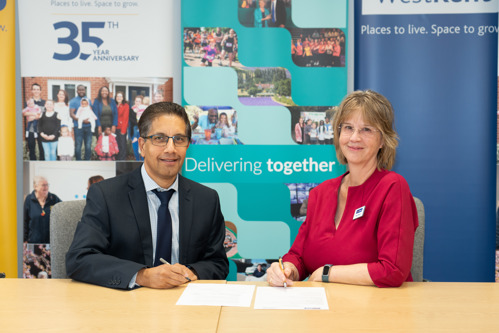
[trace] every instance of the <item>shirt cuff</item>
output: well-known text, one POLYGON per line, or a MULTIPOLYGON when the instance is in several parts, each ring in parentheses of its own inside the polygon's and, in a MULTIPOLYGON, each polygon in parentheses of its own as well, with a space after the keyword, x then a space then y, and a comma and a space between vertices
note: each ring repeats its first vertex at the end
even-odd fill
POLYGON ((128 285, 129 290, 130 289, 133 289, 137 287, 142 287, 134 281, 136 281, 136 278, 138 273, 139 272, 135 273, 128 285))

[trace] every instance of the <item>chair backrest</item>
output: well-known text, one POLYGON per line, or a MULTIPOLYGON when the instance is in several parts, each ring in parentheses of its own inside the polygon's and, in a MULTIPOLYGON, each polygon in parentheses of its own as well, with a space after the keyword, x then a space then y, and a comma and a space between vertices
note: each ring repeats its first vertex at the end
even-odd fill
POLYGON ((67 278, 65 263, 65 256, 72 242, 77 224, 81 219, 86 200, 75 200, 73 201, 65 201, 58 203, 52 207, 50 218, 50 234, 51 264, 52 278, 67 278))
POLYGON ((419 225, 415 233, 414 245, 413 252, 413 260, 411 270, 411 274, 414 281, 419 282, 423 282, 423 266, 424 248, 425 226, 425 217, 424 206, 421 200, 415 197, 414 198, 415 204, 417 209, 419 225))

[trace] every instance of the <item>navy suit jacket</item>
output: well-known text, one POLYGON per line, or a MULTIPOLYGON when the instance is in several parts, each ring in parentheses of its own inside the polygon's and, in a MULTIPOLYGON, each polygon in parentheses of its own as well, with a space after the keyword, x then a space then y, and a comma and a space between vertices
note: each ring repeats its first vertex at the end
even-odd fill
MULTIPOLYGON (((86 204, 82 218, 76 229, 73 241, 66 256, 66 268, 68 276, 76 280, 113 288, 127 289, 133 275, 143 268, 151 267, 153 263, 153 252, 152 237, 146 191, 140 171, 141 167, 129 173, 93 184, 88 191, 86 204)), ((178 182, 179 202, 179 263, 193 267, 200 279, 225 279, 228 273, 228 261, 223 245, 225 237, 225 222, 221 212, 218 194, 214 190, 180 176, 178 182)))

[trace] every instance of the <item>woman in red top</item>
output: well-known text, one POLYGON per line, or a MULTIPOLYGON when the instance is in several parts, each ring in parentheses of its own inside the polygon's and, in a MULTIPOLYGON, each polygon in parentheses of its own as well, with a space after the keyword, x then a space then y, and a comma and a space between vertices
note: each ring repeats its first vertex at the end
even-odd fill
POLYGON ((115 98, 117 106, 118 112, 118 123, 116 131, 116 140, 118 144, 118 153, 115 160, 127 160, 127 145, 126 136, 128 127, 129 119, 129 114, 130 108, 127 102, 124 97, 124 92, 118 91, 115 98))
POLYGON ((333 126, 335 128, 334 143, 339 163, 347 164, 349 171, 339 177, 326 181, 312 190, 309 195, 306 220, 301 226, 294 243, 289 252, 283 257, 284 274, 277 263, 273 263, 267 271, 268 282, 272 286, 292 285, 293 281, 302 280, 309 277, 309 281, 318 281, 365 285, 375 285, 379 287, 398 287, 405 281, 413 281, 410 272, 412 261, 414 234, 418 224, 418 219, 415 204, 407 183, 403 177, 390 170, 394 163, 398 137, 393 128, 393 110, 389 101, 378 93, 369 90, 353 92, 344 99, 334 117, 333 126))

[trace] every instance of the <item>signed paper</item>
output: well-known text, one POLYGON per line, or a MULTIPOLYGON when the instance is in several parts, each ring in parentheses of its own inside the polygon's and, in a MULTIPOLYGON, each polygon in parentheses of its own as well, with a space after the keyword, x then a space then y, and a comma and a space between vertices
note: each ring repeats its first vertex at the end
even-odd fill
POLYGON ((255 309, 308 309, 329 310, 325 290, 323 287, 291 287, 287 288, 271 287, 257 287, 256 296, 254 306, 255 309))
POLYGON ((255 287, 254 285, 215 284, 192 283, 188 285, 178 300, 176 304, 179 305, 229 306, 250 307, 255 287))

